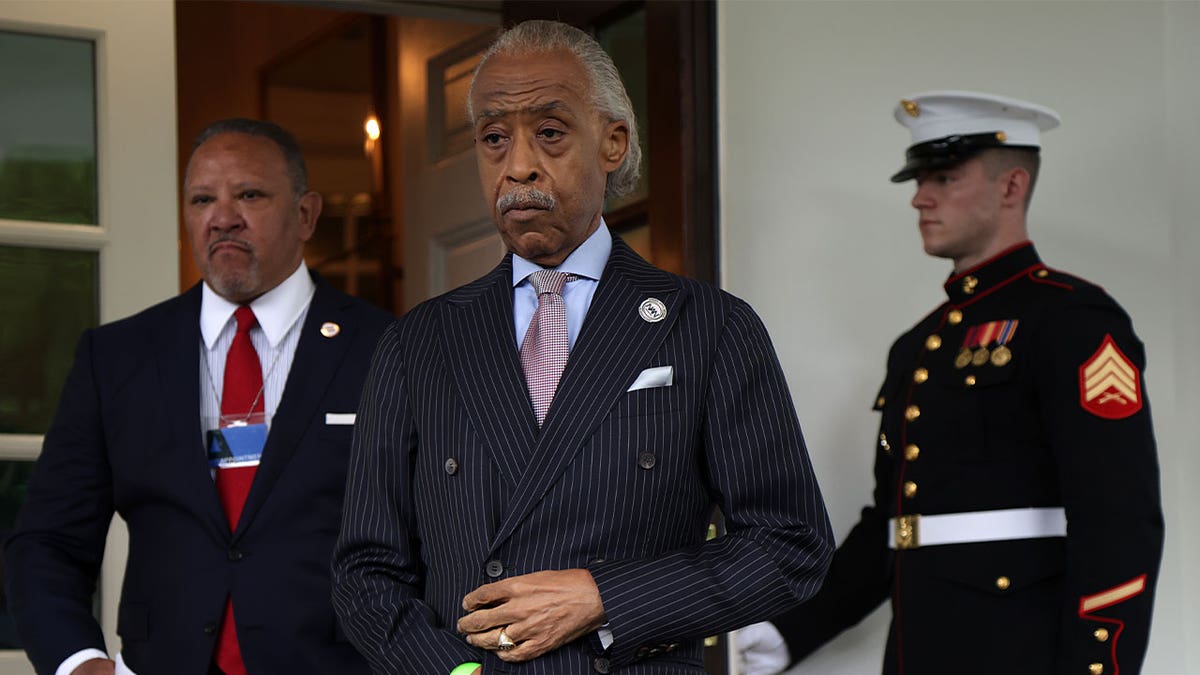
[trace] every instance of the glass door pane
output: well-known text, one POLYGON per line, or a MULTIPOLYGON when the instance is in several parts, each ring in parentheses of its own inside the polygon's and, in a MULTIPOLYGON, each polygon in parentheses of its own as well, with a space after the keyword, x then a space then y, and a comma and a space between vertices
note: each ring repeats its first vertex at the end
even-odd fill
POLYGON ((91 41, 0 31, 0 219, 73 224, 97 224, 97 209, 94 45, 91 41))

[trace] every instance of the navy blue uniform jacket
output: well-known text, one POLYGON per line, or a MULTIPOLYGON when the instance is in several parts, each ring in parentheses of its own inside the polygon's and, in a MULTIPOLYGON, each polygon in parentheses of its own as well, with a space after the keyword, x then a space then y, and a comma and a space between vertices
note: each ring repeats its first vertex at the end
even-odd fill
POLYGON ((838 550, 825 585, 813 601, 774 621, 787 639, 793 660, 801 658, 890 598, 894 615, 882 671, 888 675, 991 675, 1138 674, 1146 650, 1163 537, 1156 449, 1144 379, 1145 353, 1128 316, 1105 291, 1077 277, 1048 269, 1027 242, 946 281, 947 301, 896 341, 890 352, 886 379, 875 403, 882 420, 875 446, 875 498, 838 550), (888 549, 888 519, 897 516, 951 514, 1031 507, 1065 509, 1068 536, 934 545, 895 551, 888 549))

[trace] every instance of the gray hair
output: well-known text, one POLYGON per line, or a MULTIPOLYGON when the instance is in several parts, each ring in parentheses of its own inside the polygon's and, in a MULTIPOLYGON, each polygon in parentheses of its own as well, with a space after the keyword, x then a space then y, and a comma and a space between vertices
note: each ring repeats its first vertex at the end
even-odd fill
POLYGON ((298 198, 307 191, 307 177, 305 161, 301 149, 293 136, 280 126, 267 121, 244 118, 229 118, 217 121, 204 128, 196 137, 192 146, 192 153, 205 142, 219 135, 232 133, 265 138, 275 143, 283 155, 294 194, 298 198))
POLYGON ((576 57, 590 78, 591 103, 609 122, 624 121, 628 128, 628 148, 622 164, 607 176, 605 197, 619 197, 629 194, 637 184, 641 169, 641 151, 637 124, 632 105, 618 71, 611 58, 590 35, 579 29, 564 23, 540 20, 524 21, 503 32, 483 55, 472 78, 467 99, 468 118, 474 123, 472 97, 478 73, 493 55, 514 55, 566 50, 576 57))

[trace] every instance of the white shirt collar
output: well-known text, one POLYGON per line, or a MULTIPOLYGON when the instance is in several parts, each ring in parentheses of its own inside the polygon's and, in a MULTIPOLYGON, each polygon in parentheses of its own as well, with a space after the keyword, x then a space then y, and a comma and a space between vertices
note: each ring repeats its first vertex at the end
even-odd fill
MULTIPOLYGON (((272 347, 276 347, 306 308, 315 290, 315 285, 303 261, 294 272, 277 286, 250 303, 260 326, 272 347)), ((200 326, 202 337, 207 348, 212 349, 225 326, 230 320, 238 305, 220 296, 205 282, 202 289, 202 300, 200 318, 200 326)))
MULTIPOLYGON (((564 260, 556 269, 561 272, 572 274, 588 279, 599 281, 612 250, 612 237, 602 217, 599 227, 564 260)), ((517 286, 531 274, 544 268, 515 254, 513 254, 513 287, 517 286)))

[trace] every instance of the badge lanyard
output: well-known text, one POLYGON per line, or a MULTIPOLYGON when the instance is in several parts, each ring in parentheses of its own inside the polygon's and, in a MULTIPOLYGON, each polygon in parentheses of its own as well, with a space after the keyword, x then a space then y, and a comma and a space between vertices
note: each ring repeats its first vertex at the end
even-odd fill
MULTIPOLYGON (((263 382, 250 406, 250 410, 243 419, 236 420, 227 426, 244 426, 248 423, 259 400, 263 397, 266 385, 284 350, 280 348, 275 350, 270 366, 263 375, 263 382)), ((219 428, 224 417, 220 412, 221 408, 221 390, 216 387, 208 357, 208 350, 204 348, 202 352, 204 359, 204 369, 209 382, 213 397, 217 405, 216 409, 218 414, 217 422, 219 428)), ((294 324, 285 334, 284 339, 295 328, 294 324)), ((266 417, 265 412, 266 407, 264 402, 264 418, 266 417)))

